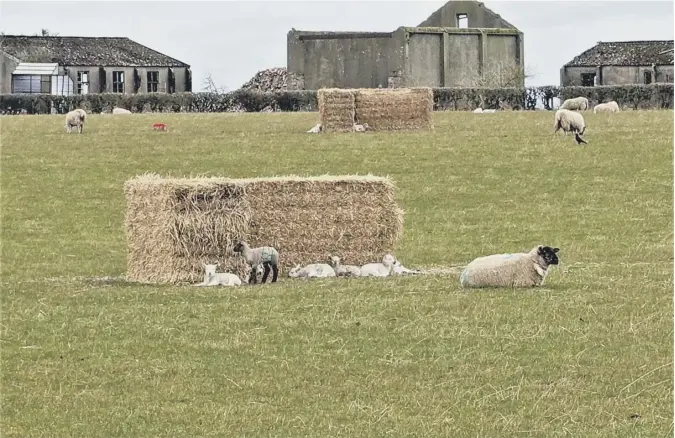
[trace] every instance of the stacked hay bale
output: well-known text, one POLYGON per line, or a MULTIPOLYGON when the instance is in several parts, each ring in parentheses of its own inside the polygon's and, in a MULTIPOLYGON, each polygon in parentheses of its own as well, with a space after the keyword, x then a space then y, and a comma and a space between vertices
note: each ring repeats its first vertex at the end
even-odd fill
POLYGON ((323 132, 345 132, 352 131, 355 123, 362 125, 367 123, 371 131, 394 131, 433 130, 433 92, 431 88, 425 87, 417 88, 373 89, 318 89, 317 98, 323 132))
POLYGON ((394 185, 388 178, 369 176, 278 177, 249 179, 205 178, 162 178, 155 174, 145 174, 127 181, 124 187, 127 204, 125 226, 129 250, 127 278, 132 281, 156 283, 196 282, 203 278, 202 263, 220 262, 220 272, 231 272, 248 279, 248 269, 242 257, 235 255, 232 250, 237 240, 244 239, 253 247, 267 245, 275 246, 280 251, 280 270, 286 272, 297 264, 305 265, 326 259, 328 253, 339 253, 352 264, 364 264, 381 258, 383 253, 394 252, 403 232, 403 213, 394 200, 394 185))

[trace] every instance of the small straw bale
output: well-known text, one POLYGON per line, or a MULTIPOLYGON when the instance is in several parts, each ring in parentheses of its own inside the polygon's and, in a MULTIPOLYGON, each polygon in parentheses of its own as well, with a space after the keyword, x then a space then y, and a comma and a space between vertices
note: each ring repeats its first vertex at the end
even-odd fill
POLYGON ((398 131, 433 130, 433 111, 434 105, 432 88, 426 87, 417 87, 415 88, 378 89, 359 89, 356 94, 355 101, 355 118, 358 124, 368 123, 370 131, 398 131))
POLYGON ((352 132, 355 118, 355 90, 349 89, 324 88, 318 90, 317 95, 318 105, 320 116, 320 121, 323 132, 352 132))
POLYGON ((127 280, 154 283, 199 282, 203 277, 202 263, 219 263, 219 271, 235 273, 245 282, 249 274, 244 258, 232 251, 237 241, 244 238, 251 247, 274 246, 280 253, 279 269, 286 272, 296 265, 305 265, 325 260, 329 253, 338 254, 349 264, 362 265, 382 258, 382 254, 395 252, 403 232, 403 212, 396 203, 394 196, 395 186, 388 177, 350 175, 303 177, 293 176, 246 179, 231 179, 219 177, 163 178, 155 174, 145 174, 127 181, 124 186, 127 207, 125 226, 129 251, 127 273, 127 280))

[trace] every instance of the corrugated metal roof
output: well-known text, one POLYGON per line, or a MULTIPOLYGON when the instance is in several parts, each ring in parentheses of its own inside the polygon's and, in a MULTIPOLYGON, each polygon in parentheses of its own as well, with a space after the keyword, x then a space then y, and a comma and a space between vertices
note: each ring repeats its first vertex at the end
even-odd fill
POLYGON ((12 74, 15 75, 58 75, 58 63, 19 63, 17 67, 12 74))

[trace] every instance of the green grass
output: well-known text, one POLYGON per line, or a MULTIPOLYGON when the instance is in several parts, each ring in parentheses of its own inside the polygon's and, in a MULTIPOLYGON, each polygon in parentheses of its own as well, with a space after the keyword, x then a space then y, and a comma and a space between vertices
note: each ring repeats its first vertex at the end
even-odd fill
POLYGON ((2 437, 360 436, 547 437, 666 437, 673 432, 673 111, 647 111, 602 115, 586 114, 588 146, 578 147, 571 136, 552 136, 553 113, 437 113, 435 133, 304 134, 317 120, 317 114, 178 115, 91 116, 82 135, 63 133, 63 116, 2 117, 2 437), (123 182, 146 170, 180 177, 199 174, 247 177, 292 174, 386 173, 396 180, 398 199, 405 212, 405 234, 396 256, 408 267, 463 264, 480 255, 527 250, 539 243, 561 247, 561 263, 538 290, 460 291, 458 275, 407 278, 292 281, 284 275, 279 283, 237 288, 152 287, 96 281, 96 277, 124 275, 126 263, 123 182), (151 131, 155 120, 168 123, 169 133, 151 131))

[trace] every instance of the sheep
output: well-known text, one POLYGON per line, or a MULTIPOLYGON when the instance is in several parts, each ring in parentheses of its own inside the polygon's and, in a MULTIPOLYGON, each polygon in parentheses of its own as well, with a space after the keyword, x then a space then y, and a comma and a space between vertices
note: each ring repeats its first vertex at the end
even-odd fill
POLYGON ((332 267, 333 267, 335 271, 337 276, 351 277, 352 276, 359 277, 361 271, 360 267, 352 265, 342 265, 340 257, 329 254, 328 258, 332 267))
POLYGON ((368 277, 372 276, 377 277, 383 277, 390 276, 394 270, 395 265, 397 262, 395 258, 390 254, 386 254, 383 258, 381 263, 371 263, 363 265, 360 270, 360 277, 368 277))
POLYGON ((356 132, 364 132, 369 129, 369 127, 368 123, 360 124, 355 124, 357 123, 353 124, 353 130, 356 132))
POLYGON ((610 113, 619 112, 620 110, 618 105, 616 101, 612 101, 605 103, 601 103, 597 105, 593 108, 593 113, 595 114, 599 112, 612 112, 610 113))
MULTIPOLYGON (((268 277, 271 267, 273 272, 272 283, 276 282, 278 277, 278 266, 279 254, 277 250, 270 246, 259 247, 252 249, 250 247, 245 241, 241 240, 234 246, 233 251, 236 253, 241 253, 251 267, 251 272, 257 272, 258 266, 262 264, 264 268, 264 274, 261 283, 265 283, 268 277)), ((250 275, 249 282, 254 284, 257 283, 257 275, 250 275)))
POLYGON ((314 127, 307 131, 307 133, 319 133, 322 131, 322 127, 321 123, 319 123, 314 126, 314 127))
POLYGON ((203 282, 195 285, 196 286, 216 286, 220 285, 229 286, 240 286, 242 283, 240 278, 236 274, 228 273, 216 273, 217 264, 202 264, 205 270, 204 278, 203 282))
POLYGON ((407 268, 405 268, 398 260, 394 263, 394 267, 392 273, 396 275, 414 274, 422 274, 422 271, 418 270, 411 270, 407 268))
POLYGON ((497 254, 476 258, 465 267, 460 276, 460 283, 463 288, 502 287, 533 287, 542 285, 547 275, 550 265, 557 265, 559 261, 557 254, 560 249, 547 246, 537 245, 530 251, 526 253, 504 254, 497 254))
MULTIPOLYGON (((263 269, 262 265, 258 265, 258 266, 255 271, 256 279, 257 282, 258 277, 262 277, 264 272, 263 269)), ((255 274, 252 273, 254 272, 252 268, 249 271, 247 282, 250 282, 251 276, 255 274)))
POLYGON ((83 128, 86 118, 86 112, 81 109, 76 109, 71 111, 66 114, 66 119, 65 128, 68 133, 72 133, 72 128, 75 127, 78 129, 78 133, 81 134, 83 130, 83 128))
POLYGON ((336 273, 334 269, 329 264, 323 263, 317 263, 313 264, 310 264, 306 266, 297 265, 289 271, 289 277, 295 278, 299 277, 316 278, 335 277, 336 273))
POLYGON ((112 114, 115 115, 121 115, 132 114, 131 111, 128 110, 123 108, 116 107, 112 109, 112 114))
POLYGON ((558 109, 576 110, 581 111, 587 110, 590 108, 588 99, 584 97, 577 97, 570 99, 566 99, 563 103, 558 109))
POLYGON ((560 109, 555 112, 554 134, 558 132, 558 130, 562 129, 566 136, 568 131, 574 133, 577 144, 586 144, 588 143, 579 136, 585 133, 585 122, 582 114, 577 112, 565 109, 560 109))

